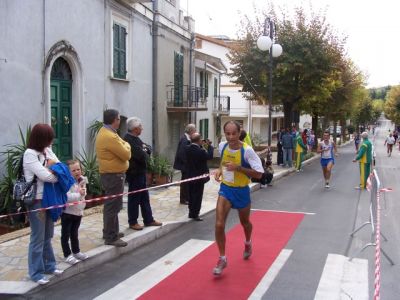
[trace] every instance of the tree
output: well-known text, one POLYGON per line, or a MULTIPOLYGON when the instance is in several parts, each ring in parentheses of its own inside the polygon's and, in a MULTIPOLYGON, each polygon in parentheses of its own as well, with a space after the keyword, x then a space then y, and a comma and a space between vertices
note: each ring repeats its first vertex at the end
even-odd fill
POLYGON ((400 124, 400 86, 393 86, 388 93, 384 107, 384 111, 387 118, 391 120, 396 124, 400 124))
MULTIPOLYGON (((273 96, 274 104, 283 104, 286 128, 292 124, 292 111, 302 109, 312 113, 311 107, 324 107, 336 85, 334 79, 337 74, 336 66, 337 56, 341 49, 341 41, 335 37, 330 27, 326 22, 325 17, 313 13, 309 20, 302 8, 297 8, 293 20, 289 19, 283 12, 280 20, 271 8, 269 15, 275 20, 277 37, 284 50, 282 56, 274 60, 273 81, 273 96)), ((255 99, 263 103, 267 103, 268 63, 268 55, 255 47, 255 41, 261 34, 264 24, 258 19, 254 24, 247 18, 246 33, 241 37, 242 45, 230 52, 230 62, 234 65, 231 76, 234 77, 234 82, 243 86, 242 91, 250 93, 249 99, 255 99)))

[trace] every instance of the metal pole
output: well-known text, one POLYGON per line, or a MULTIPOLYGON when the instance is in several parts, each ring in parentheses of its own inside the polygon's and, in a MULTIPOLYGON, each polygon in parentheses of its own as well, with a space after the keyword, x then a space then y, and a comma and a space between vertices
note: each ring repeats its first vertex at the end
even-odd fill
MULTIPOLYGON (((269 51, 269 93, 268 97, 269 109, 268 113, 269 119, 269 127, 268 142, 268 146, 270 147, 271 146, 272 138, 272 87, 273 63, 272 48, 273 42, 269 51)), ((274 35, 273 28, 273 23, 271 19, 268 19, 270 31, 270 33, 269 33, 271 41, 273 41, 273 33, 274 35)))

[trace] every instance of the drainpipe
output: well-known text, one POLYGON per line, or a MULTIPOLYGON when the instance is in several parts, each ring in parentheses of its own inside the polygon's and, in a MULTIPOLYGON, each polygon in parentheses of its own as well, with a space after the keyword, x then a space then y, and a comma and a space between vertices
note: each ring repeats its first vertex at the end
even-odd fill
MULTIPOLYGON (((195 35, 193 32, 191 35, 190 45, 189 58, 189 89, 188 94, 189 92, 189 98, 188 100, 190 104, 192 103, 193 99, 192 82, 193 84, 193 55, 194 47, 195 35)), ((192 123, 192 113, 189 112, 189 123, 192 123)), ((196 115, 196 111, 194 114, 196 115)), ((196 119, 196 117, 193 118, 196 119)))
POLYGON ((158 71, 157 73, 158 67, 158 27, 156 17, 158 14, 158 0, 153 0, 153 11, 152 34, 152 145, 153 149, 156 149, 156 142, 158 139, 158 115, 157 104, 158 96, 157 83, 158 71))

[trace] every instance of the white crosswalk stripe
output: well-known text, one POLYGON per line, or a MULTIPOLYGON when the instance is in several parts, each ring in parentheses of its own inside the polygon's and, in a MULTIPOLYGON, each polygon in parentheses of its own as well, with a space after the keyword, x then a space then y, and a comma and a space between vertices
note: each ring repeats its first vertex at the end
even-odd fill
POLYGON ((368 299, 368 260, 364 259, 354 259, 350 262, 346 256, 334 254, 329 254, 326 261, 325 265, 315 296, 314 300, 325 300, 348 299, 357 299, 359 300, 368 299))

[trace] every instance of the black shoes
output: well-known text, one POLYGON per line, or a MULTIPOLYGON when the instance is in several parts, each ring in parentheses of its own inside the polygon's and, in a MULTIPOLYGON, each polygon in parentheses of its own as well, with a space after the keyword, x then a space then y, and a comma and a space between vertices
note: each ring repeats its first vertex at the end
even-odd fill
POLYGON ((199 217, 200 216, 194 217, 189 216, 189 218, 194 220, 195 221, 203 221, 203 218, 199 217))

